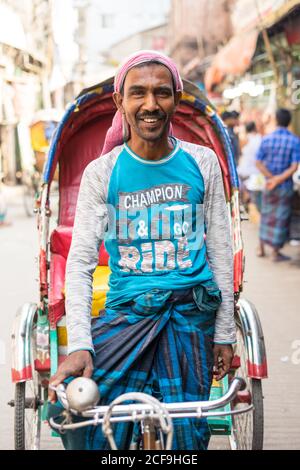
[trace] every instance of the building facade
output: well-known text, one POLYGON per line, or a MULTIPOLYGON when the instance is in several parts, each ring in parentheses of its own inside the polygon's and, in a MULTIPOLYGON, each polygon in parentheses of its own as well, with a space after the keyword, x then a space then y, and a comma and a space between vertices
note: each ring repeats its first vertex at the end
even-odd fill
POLYGON ((18 178, 18 174, 32 157, 29 140, 26 136, 29 124, 35 111, 41 107, 50 105, 50 99, 47 87, 47 73, 50 69, 48 48, 49 24, 50 0, 25 0, 21 2, 14 0, 1 0, 0 5, 0 174, 8 181, 15 182, 18 178))
POLYGON ((120 41, 112 45, 105 54, 107 63, 117 67, 126 56, 139 50, 155 50, 159 52, 167 54, 168 52, 168 24, 166 23, 135 33, 120 41))
POLYGON ((118 0, 112 0, 108 2, 105 0, 73 0, 74 7, 78 12, 78 26, 75 35, 76 41, 79 47, 79 59, 74 72, 76 79, 84 86, 89 86, 102 80, 113 74, 120 57, 116 60, 112 60, 110 52, 110 48, 116 44, 115 51, 118 46, 122 47, 122 57, 132 52, 132 40, 129 38, 134 38, 133 41, 137 40, 137 45, 140 44, 137 38, 142 31, 158 27, 166 22, 170 6, 170 0, 152 0, 151 2, 138 0, 130 0, 130 2, 126 2, 118 0), (124 47, 121 45, 124 40, 124 47))
POLYGON ((294 130, 300 134, 300 127, 299 123, 300 111, 300 1, 294 0, 237 0, 232 14, 233 36, 227 44, 218 51, 206 73, 206 88, 209 93, 217 91, 223 95, 225 105, 237 107, 242 111, 245 119, 252 119, 261 122, 266 131, 274 126, 273 117, 277 106, 283 106, 288 108, 293 112, 294 120, 294 130))
POLYGON ((207 66, 210 62, 210 58, 218 51, 218 48, 226 43, 232 35, 231 11, 235 0, 172 0, 169 25, 169 35, 170 53, 179 65, 181 70, 182 75, 186 78, 199 83, 203 82, 204 72, 207 66))

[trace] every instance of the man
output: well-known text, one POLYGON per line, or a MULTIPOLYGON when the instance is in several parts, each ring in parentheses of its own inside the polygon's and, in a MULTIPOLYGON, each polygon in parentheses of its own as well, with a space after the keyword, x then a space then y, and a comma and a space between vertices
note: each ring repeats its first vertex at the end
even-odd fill
POLYGON ((7 210, 7 206, 4 194, 3 193, 3 188, 2 175, 0 172, 0 229, 1 227, 5 227, 10 224, 8 224, 5 219, 6 219, 7 210))
MULTIPOLYGON (((232 345, 235 341, 235 326, 233 316, 233 269, 230 232, 221 174, 216 155, 210 149, 180 141, 170 135, 170 122, 181 96, 182 84, 176 65, 166 56, 150 51, 143 51, 128 58, 116 75, 114 99, 118 110, 106 139, 102 156, 87 166, 82 178, 77 205, 72 244, 67 263, 66 284, 66 302, 69 355, 50 382, 54 387, 69 377, 81 375, 93 378, 99 385, 101 404, 107 404, 123 392, 136 391, 148 393, 166 402, 208 400, 214 365, 217 380, 223 378, 230 368, 232 357, 232 345), (99 246, 103 238, 110 257, 111 273, 105 311, 91 326, 90 313, 92 289, 92 275, 97 263, 99 246)), ((174 449, 204 449, 208 446, 209 434, 206 420, 174 420, 174 449)), ((62 436, 66 448, 107 449, 108 445, 100 428, 91 427, 62 436)), ((122 423, 114 426, 117 447, 126 450, 135 439, 136 431, 130 424, 122 423)), ((48 416, 59 413, 59 405, 55 403, 55 395, 50 391, 50 399, 53 403, 48 416)))
POLYGON ((239 113, 236 111, 224 111, 221 116, 224 123, 227 127, 229 135, 231 140, 233 151, 235 162, 237 166, 239 159, 241 151, 240 148, 239 137, 235 131, 235 127, 239 125, 239 113))
POLYGON ((277 130, 263 138, 262 142, 257 154, 257 167, 267 180, 262 202, 260 230, 260 245, 258 249, 258 256, 265 257, 265 244, 269 245, 273 248, 272 257, 274 262, 283 261, 290 259, 280 252, 288 238, 291 213, 292 207, 293 185, 292 175, 297 169, 300 158, 300 139, 291 133, 288 129, 291 119, 291 113, 286 109, 280 108, 276 113, 277 130))
POLYGON ((264 178, 260 173, 256 165, 256 155, 261 143, 262 137, 257 131, 256 125, 254 121, 251 121, 245 124, 245 129, 247 136, 247 141, 242 149, 242 155, 237 170, 239 176, 241 181, 242 198, 243 202, 247 204, 251 201, 255 204, 258 210, 261 211, 261 196, 262 186, 264 182, 264 178))

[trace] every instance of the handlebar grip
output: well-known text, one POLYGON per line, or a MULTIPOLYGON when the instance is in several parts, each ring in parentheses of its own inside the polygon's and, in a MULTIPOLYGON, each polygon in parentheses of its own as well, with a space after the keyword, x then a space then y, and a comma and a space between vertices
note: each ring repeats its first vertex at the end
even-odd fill
POLYGON ((238 381, 240 384, 238 389, 240 390, 238 391, 242 391, 246 389, 247 387, 246 381, 241 377, 235 377, 234 380, 238 381))

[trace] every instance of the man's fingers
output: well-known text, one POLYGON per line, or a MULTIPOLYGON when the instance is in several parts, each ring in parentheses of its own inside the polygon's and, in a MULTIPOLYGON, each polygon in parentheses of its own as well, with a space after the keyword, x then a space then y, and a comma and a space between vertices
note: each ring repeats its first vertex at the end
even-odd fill
POLYGON ((229 368, 227 369, 223 366, 221 367, 219 367, 217 372, 216 379, 218 381, 225 377, 228 372, 229 368))
POLYGON ((49 385, 56 387, 64 381, 68 376, 68 374, 62 373, 56 375, 51 379, 50 380, 49 385))
POLYGON ((48 399, 53 405, 57 400, 56 392, 50 388, 52 387, 56 387, 62 383, 67 377, 67 376, 65 373, 61 373, 54 376, 50 379, 48 391, 48 399))
POLYGON ((57 378, 57 377, 55 374, 54 376, 50 378, 48 390, 48 401, 49 401, 54 404, 57 399, 55 391, 51 389, 51 386, 57 386, 55 385, 57 378))
POLYGON ((231 362, 232 362, 230 357, 226 357, 221 359, 219 357, 214 367, 215 373, 215 379, 218 381, 225 377, 229 371, 231 366, 231 362))
POLYGON ((214 367, 217 368, 218 368, 219 364, 219 356, 218 351, 215 350, 214 353, 214 367))
POLYGON ((93 373, 93 367, 91 366, 86 366, 84 370, 82 376, 87 378, 91 378, 93 373))
POLYGON ((54 390, 51 390, 49 387, 48 394, 48 399, 51 403, 55 403, 57 400, 56 394, 54 390))
MULTIPOLYGON (((55 390, 53 390, 50 388, 50 384, 49 383, 48 394, 48 401, 50 401, 53 405, 57 400, 57 396, 55 390)), ((51 385, 53 385, 52 383, 51 385)))

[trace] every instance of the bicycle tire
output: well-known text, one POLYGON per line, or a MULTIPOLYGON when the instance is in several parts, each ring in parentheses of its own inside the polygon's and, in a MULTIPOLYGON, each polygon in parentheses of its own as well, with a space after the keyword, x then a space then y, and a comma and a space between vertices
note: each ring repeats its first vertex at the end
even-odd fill
MULTIPOLYGON (((240 358, 240 367, 236 370, 234 375, 239 376, 245 379, 249 396, 253 405, 253 410, 244 414, 236 415, 232 415, 232 432, 230 438, 230 445, 233 450, 263 450, 264 432, 264 410, 262 384, 260 379, 256 379, 248 377, 247 364, 247 351, 244 336, 241 327, 238 325, 237 332, 237 354, 240 358)), ((234 402, 231 406, 232 410, 236 410, 240 407, 240 403, 234 402)), ((241 406, 245 406, 244 402, 241 406)))
MULTIPOLYGON (((40 447, 41 429, 42 393, 42 388, 37 371, 36 371, 32 365, 32 378, 25 381, 16 383, 15 388, 14 413, 14 430, 15 450, 38 450, 40 447)), ((33 366, 36 355, 36 331, 35 326, 33 326, 30 343, 31 351, 31 363, 33 366)))
POLYGON ((15 446, 15 450, 25 450, 25 389, 26 383, 22 382, 16 384, 15 388, 14 415, 14 432, 15 446))
POLYGON ((38 393, 34 396, 26 397, 26 389, 28 390, 31 381, 21 382, 16 384, 15 389, 15 398, 14 407, 15 411, 14 420, 14 432, 15 450, 38 450, 40 446, 41 422, 41 408, 39 403, 40 399, 41 387, 38 385, 38 393))

